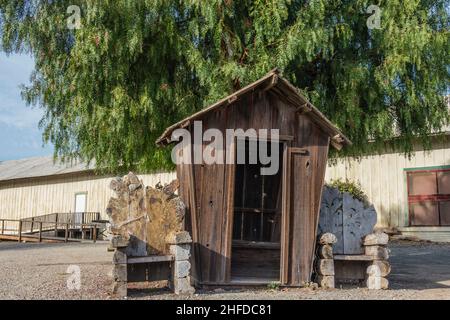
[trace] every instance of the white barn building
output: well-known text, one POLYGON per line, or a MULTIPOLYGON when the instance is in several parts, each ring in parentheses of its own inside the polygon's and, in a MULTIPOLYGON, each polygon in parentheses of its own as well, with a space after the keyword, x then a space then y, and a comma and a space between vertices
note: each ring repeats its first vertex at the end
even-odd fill
MULTIPOLYGON (((334 164, 329 164, 326 173, 326 181, 339 178, 359 182, 378 213, 378 227, 399 230, 405 235, 436 241, 450 241, 450 135, 444 134, 433 138, 432 150, 425 151, 418 146, 410 159, 401 154, 389 152, 364 157, 360 159, 344 158, 339 160, 334 164)), ((0 219, 20 219, 52 213, 83 212, 99 212, 102 219, 107 219, 105 211, 109 199, 114 193, 108 188, 112 176, 97 176, 92 169, 82 164, 68 165, 54 163, 51 156, 26 159, 0 162, 0 219)), ((154 186, 159 182, 168 183, 177 177, 175 172, 158 172, 158 173, 139 175, 145 185, 154 186)))
POLYGON ((374 204, 378 215, 378 227, 400 230, 403 235, 411 236, 426 240, 450 242, 450 137, 447 133, 433 137, 432 148, 426 151, 417 145, 409 159, 400 153, 389 152, 363 157, 359 159, 349 158, 339 159, 335 165, 329 165, 326 172, 326 181, 339 178, 359 182, 369 201, 374 204))
MULTIPOLYGON (((107 219, 106 212, 106 207, 110 197, 114 195, 109 186, 112 176, 101 176, 95 175, 92 169, 83 164, 66 165, 53 162, 53 158, 50 156, 0 162, 0 219, 11 219, 16 220, 53 213, 84 212, 99 212, 102 219, 107 219)), ((176 173, 158 172, 153 174, 139 175, 145 185, 154 186, 159 182, 168 183, 176 178, 176 173)))

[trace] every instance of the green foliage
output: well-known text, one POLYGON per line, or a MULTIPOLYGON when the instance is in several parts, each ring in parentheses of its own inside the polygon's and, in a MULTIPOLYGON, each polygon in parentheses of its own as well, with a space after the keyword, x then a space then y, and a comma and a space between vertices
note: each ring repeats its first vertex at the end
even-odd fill
POLYGON ((331 180, 331 181, 328 185, 329 187, 336 188, 341 192, 345 192, 349 193, 355 198, 367 204, 368 203, 368 199, 359 182, 355 182, 348 179, 342 180, 344 179, 334 179, 336 180, 331 180))
POLYGON ((280 288, 280 283, 276 281, 273 281, 268 284, 267 285, 267 289, 272 290, 279 290, 280 288))
POLYGON ((166 126, 255 80, 276 67, 320 109, 349 136, 355 145, 341 153, 356 155, 384 146, 386 140, 399 133, 396 143, 402 151, 411 152, 414 136, 428 146, 429 133, 448 123, 448 114, 442 97, 449 88, 449 71, 448 0, 343 1, 339 0, 210 0, 138 0, 90 1, 0 0, 0 49, 6 52, 26 52, 33 55, 36 65, 31 84, 23 89, 23 95, 28 103, 41 106, 46 112, 40 124, 44 131, 44 140, 55 144, 55 155, 65 158, 80 157, 86 161, 95 159, 98 168, 110 171, 135 169, 147 170, 171 167, 168 150, 158 149, 154 143, 166 126), (366 8, 371 4, 377 4, 382 8, 381 29, 368 30, 366 8), (81 29, 67 29, 68 5, 78 5, 81 9, 81 29), (367 138, 376 142, 368 145, 367 138))

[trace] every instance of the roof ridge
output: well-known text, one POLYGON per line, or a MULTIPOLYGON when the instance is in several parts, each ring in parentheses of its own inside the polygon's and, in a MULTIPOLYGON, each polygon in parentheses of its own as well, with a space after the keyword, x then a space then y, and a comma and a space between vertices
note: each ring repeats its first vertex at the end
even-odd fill
POLYGON ((290 98, 294 98, 292 104, 302 109, 307 108, 316 124, 325 129, 328 135, 330 135, 333 146, 339 149, 342 145, 342 143, 351 144, 351 141, 321 112, 310 102, 303 95, 298 88, 291 84, 288 80, 281 76, 279 68, 274 68, 268 72, 265 76, 230 94, 214 103, 202 109, 166 128, 160 137, 156 140, 156 144, 163 145, 171 143, 171 133, 176 129, 180 127, 184 128, 191 122, 212 111, 220 107, 224 107, 233 103, 237 97, 251 91, 260 86, 266 82, 270 82, 265 86, 264 90, 275 90, 275 88, 283 94, 287 94, 290 98), (290 95, 288 93, 295 93, 290 95))

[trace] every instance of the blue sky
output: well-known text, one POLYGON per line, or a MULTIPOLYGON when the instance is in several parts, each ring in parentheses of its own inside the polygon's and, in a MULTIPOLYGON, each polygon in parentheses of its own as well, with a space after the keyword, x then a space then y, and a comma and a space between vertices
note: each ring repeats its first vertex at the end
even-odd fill
POLYGON ((52 154, 52 147, 49 145, 43 146, 42 137, 42 133, 38 128, 38 123, 42 116, 42 112, 39 108, 26 106, 20 95, 20 84, 29 84, 29 78, 34 66, 32 58, 26 55, 13 55, 7 56, 3 53, 0 53, 0 161, 5 160, 18 159, 52 154))

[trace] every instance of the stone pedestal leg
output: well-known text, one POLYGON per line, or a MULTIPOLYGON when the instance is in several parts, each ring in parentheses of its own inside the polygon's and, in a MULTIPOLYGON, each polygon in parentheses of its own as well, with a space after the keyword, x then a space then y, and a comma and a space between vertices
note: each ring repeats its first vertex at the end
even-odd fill
POLYGON ((380 290, 381 288, 381 273, 379 267, 375 265, 370 265, 367 269, 366 273, 367 275, 366 280, 367 288, 371 290, 380 290))
POLYGON ((336 237, 330 233, 325 233, 319 237, 319 242, 317 250, 317 254, 318 258, 315 264, 315 270, 317 274, 316 280, 319 286, 325 288, 335 288, 335 275, 332 245, 337 241, 336 237))
POLYGON ((381 276, 381 272, 380 267, 376 264, 371 264, 367 269, 367 273, 366 280, 367 288, 373 290, 388 289, 389 285, 389 284, 388 280, 384 277, 381 276))
POLYGON ((364 239, 363 244, 365 248, 365 254, 373 258, 372 264, 368 267, 367 272, 366 281, 368 289, 388 289, 389 285, 389 281, 385 278, 391 272, 391 267, 388 261, 389 257, 389 250, 387 246, 389 239, 388 235, 384 233, 380 232, 376 232, 368 235, 364 239))
POLYGON ((169 236, 166 240, 169 245, 170 252, 174 257, 174 261, 172 265, 172 275, 170 283, 171 288, 175 294, 192 294, 196 291, 191 284, 190 276, 191 264, 189 260, 190 258, 190 244, 192 241, 190 236, 188 232, 183 231, 169 236))
POLYGON ((113 258, 113 286, 112 290, 113 294, 119 297, 127 297, 127 262, 126 247, 117 247, 117 243, 112 243, 116 248, 113 258))

